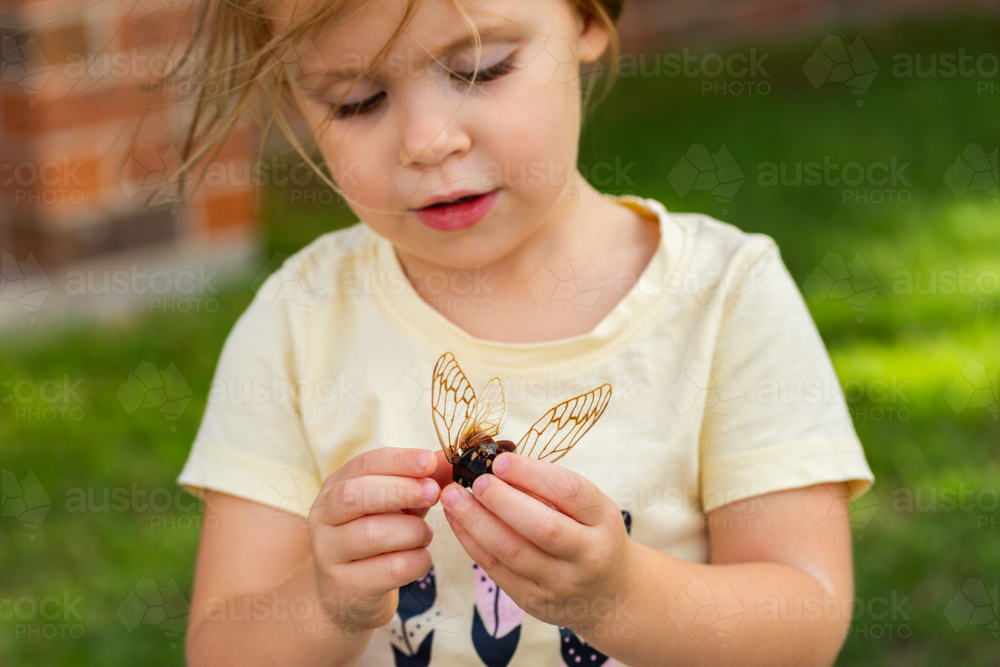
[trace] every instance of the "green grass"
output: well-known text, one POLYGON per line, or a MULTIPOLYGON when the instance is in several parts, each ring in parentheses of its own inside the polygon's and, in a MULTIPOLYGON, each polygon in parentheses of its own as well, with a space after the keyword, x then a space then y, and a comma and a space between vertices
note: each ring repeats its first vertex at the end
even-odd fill
MULTIPOLYGON (((635 162, 626 177, 602 189, 656 198, 675 211, 701 211, 774 239, 800 288, 830 252, 850 262, 860 254, 878 287, 872 302, 857 313, 841 298, 813 294, 806 300, 834 361, 877 483, 854 507, 856 595, 864 604, 875 599, 874 614, 859 614, 838 665, 995 665, 1000 643, 983 622, 961 626, 962 617, 944 612, 970 577, 993 587, 1000 576, 1000 511, 992 504, 1000 487, 1000 435, 995 404, 968 405, 968 388, 959 377, 964 369, 995 368, 1000 354, 1000 291, 908 293, 900 281, 919 272, 926 287, 931 272, 966 270, 978 278, 1000 272, 1000 206, 981 191, 954 196, 943 176, 969 142, 993 151, 1000 142, 1000 92, 978 95, 974 78, 905 79, 892 76, 891 63, 896 53, 996 53, 997 20, 953 19, 839 30, 850 42, 858 31, 882 68, 862 101, 839 82, 812 89, 801 68, 824 35, 806 35, 787 43, 737 45, 726 50, 768 52, 769 95, 731 97, 701 94, 702 78, 622 78, 611 97, 596 110, 584 133, 581 164, 635 162), (907 162, 907 203, 845 203, 842 186, 765 186, 757 182, 761 163, 824 161, 839 163, 907 162), (709 192, 693 191, 681 197, 667 178, 692 143, 729 150, 746 179, 730 202, 718 202, 709 192), (878 618, 878 598, 905 600, 896 618, 878 618), (972 494, 963 506, 949 505, 946 498, 963 490, 972 494), (882 386, 898 389, 883 399, 882 386)), ((9 602, 0 611, 0 654, 9 665, 183 664, 182 639, 148 624, 129 629, 116 612, 141 579, 166 587, 171 580, 189 597, 201 512, 174 485, 199 424, 216 361, 226 335, 253 295, 248 276, 220 289, 214 314, 144 314, 117 325, 6 336, 0 343, 0 380, 15 383, 67 378, 79 397, 51 405, 40 399, 0 403, 1 467, 19 480, 32 471, 53 505, 33 530, 13 517, 0 517, 0 600, 26 600, 11 619, 9 602), (191 402, 173 422, 149 407, 127 414, 115 394, 142 360, 164 370, 173 362, 190 388, 191 402), (164 504, 141 512, 131 499, 125 509, 73 512, 66 499, 93 489, 99 508, 104 490, 134 487, 164 504), (82 600, 56 620, 18 618, 47 596, 82 600), (18 410, 70 407, 80 419, 32 420, 18 410)), ((288 192, 269 190, 265 202, 267 256, 294 251, 317 236, 352 221, 341 206, 298 206, 288 192)))

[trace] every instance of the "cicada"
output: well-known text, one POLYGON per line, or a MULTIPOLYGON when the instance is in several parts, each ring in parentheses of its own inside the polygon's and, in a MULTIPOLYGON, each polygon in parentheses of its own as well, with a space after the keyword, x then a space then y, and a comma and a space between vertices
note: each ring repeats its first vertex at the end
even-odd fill
POLYGON ((513 452, 543 460, 555 461, 564 456, 599 419, 608 405, 612 391, 611 385, 606 383, 588 392, 562 402, 548 410, 528 431, 515 446, 511 440, 496 440, 506 421, 508 396, 505 384, 499 377, 493 377, 477 395, 451 352, 446 352, 438 360, 433 371, 431 390, 433 423, 441 445, 453 471, 452 480, 468 488, 481 475, 491 471, 493 461, 500 453, 513 452))

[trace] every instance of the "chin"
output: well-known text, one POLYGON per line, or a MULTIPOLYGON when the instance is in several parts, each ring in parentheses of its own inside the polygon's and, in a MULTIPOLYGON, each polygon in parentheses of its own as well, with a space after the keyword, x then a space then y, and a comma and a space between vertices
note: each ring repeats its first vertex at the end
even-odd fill
POLYGON ((429 259, 435 263, 456 270, 462 270, 471 271, 494 263, 502 258, 506 253, 506 249, 499 251, 494 247, 482 247, 476 246, 471 248, 467 247, 449 248, 447 252, 443 253, 440 247, 431 249, 429 259))
POLYGON ((440 241, 422 244, 422 255, 426 260, 445 267, 464 270, 489 265, 501 259, 517 246, 518 241, 502 231, 494 234, 482 233, 467 234, 463 237, 447 238, 443 234, 440 241))

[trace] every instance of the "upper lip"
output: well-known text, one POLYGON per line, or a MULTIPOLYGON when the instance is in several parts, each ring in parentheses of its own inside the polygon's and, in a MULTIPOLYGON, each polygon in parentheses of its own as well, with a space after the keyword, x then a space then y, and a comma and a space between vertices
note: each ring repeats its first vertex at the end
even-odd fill
POLYGON ((479 196, 487 194, 493 191, 481 192, 477 192, 469 190, 464 190, 433 197, 426 202, 421 206, 412 210, 418 210, 441 203, 454 201, 454 200, 470 196, 479 196))

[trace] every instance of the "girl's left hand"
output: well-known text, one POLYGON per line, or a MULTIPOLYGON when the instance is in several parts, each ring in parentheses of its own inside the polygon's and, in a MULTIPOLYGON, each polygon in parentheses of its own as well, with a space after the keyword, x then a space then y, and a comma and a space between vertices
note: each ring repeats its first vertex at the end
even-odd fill
POLYGON ((638 579, 637 553, 616 503, 586 478, 555 464, 506 452, 494 460, 491 474, 484 474, 475 481, 472 495, 455 482, 445 487, 441 497, 448 523, 469 555, 521 609, 544 622, 577 630, 591 628, 622 610, 614 607, 627 603, 629 589, 638 579))

